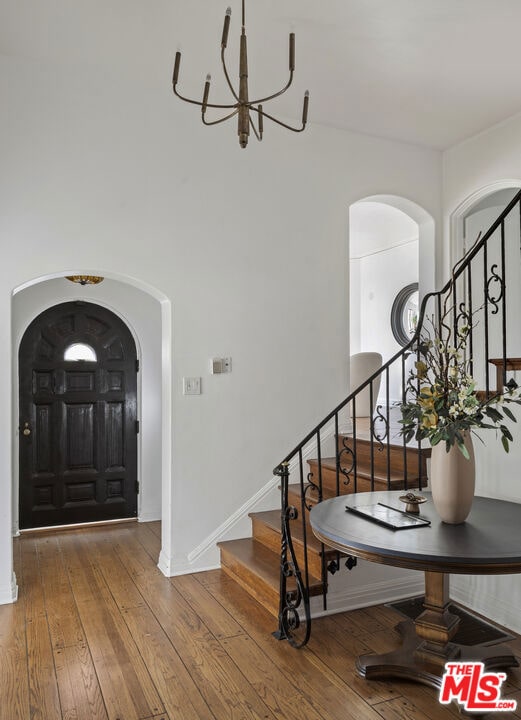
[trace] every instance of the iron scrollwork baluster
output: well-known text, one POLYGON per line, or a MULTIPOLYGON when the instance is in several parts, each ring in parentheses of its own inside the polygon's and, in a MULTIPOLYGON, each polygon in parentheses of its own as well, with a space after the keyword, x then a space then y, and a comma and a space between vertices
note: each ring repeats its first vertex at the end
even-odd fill
POLYGON ((347 436, 343 436, 341 442, 342 447, 337 453, 337 464, 339 472, 344 476, 343 485, 348 486, 351 481, 351 475, 355 469, 356 459, 354 448, 348 444, 349 439, 347 436), (348 467, 344 461, 349 458, 350 463, 348 467))
POLYGON ((289 464, 285 462, 275 469, 274 474, 281 477, 282 498, 281 517, 281 547, 280 570, 279 623, 278 631, 273 634, 280 640, 286 639, 295 648, 303 647, 309 640, 311 629, 311 619, 308 587, 303 581, 298 565, 291 537, 290 521, 298 518, 298 511, 295 507, 288 504, 289 464), (302 639, 297 639, 295 632, 302 625, 298 609, 302 603, 306 626, 302 639), (295 588, 288 591, 287 580, 292 576, 295 580, 295 588))
POLYGON ((459 305, 459 311, 456 317, 456 327, 459 329, 461 325, 465 326, 470 327, 472 323, 472 319, 471 314, 467 309, 465 302, 461 302, 459 305))
POLYGON ((318 485, 311 480, 314 476, 313 472, 307 473, 307 484, 304 489, 304 499, 305 507, 308 512, 312 510, 313 504, 308 498, 308 494, 315 492, 316 494, 317 502, 320 502, 322 498, 320 496, 320 489, 318 485))
POLYGON ((382 406, 379 404, 376 408, 376 412, 372 424, 372 432, 374 437, 378 444, 378 451, 381 452, 384 450, 384 441, 387 439, 389 431, 389 423, 387 417, 382 414, 382 406), (381 430, 377 429, 381 427, 381 430))
POLYGON ((504 289, 504 280, 497 272, 497 263, 491 266, 491 276, 487 279, 486 289, 487 299, 494 307, 490 314, 495 315, 499 312, 499 303, 503 297, 504 289), (492 294, 491 289, 493 283, 499 283, 499 293, 496 297, 492 294))

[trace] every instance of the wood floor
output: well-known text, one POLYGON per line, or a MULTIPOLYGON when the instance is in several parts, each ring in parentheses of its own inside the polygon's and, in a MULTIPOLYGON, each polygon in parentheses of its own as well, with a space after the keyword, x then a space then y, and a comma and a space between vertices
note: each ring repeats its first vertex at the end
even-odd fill
MULTIPOLYGON (((387 650, 398 643, 393 627, 399 616, 382 606, 315 620, 311 641, 305 649, 297 651, 273 638, 274 619, 219 570, 167 579, 155 567, 160 546, 158 523, 131 524, 20 537, 15 542, 16 570, 20 591, 17 604, 0 606, 0 720, 227 720, 231 719, 294 720, 413 720, 457 718, 457 709, 439 706, 435 690, 408 682, 368 682, 356 676, 353 657, 362 652, 387 650)), ((521 700, 521 670, 513 671, 502 696, 521 700)), ((521 639, 514 641, 516 652, 521 656, 521 639)), ((501 720, 513 715, 501 712, 501 720)))

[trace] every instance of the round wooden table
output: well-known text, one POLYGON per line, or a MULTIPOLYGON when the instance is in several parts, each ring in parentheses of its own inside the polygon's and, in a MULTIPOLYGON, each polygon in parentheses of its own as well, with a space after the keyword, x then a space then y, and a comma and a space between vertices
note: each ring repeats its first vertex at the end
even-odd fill
POLYGON ((417 619, 400 622, 397 627, 402 637, 402 647, 390 653, 379 655, 362 655, 356 660, 359 674, 369 679, 399 677, 416 680, 435 687, 440 686, 446 662, 454 659, 482 661, 488 669, 518 666, 518 661, 506 645, 482 645, 464 646, 451 642, 458 628, 459 618, 449 612, 449 573, 481 574, 521 573, 521 504, 480 497, 475 497, 469 519, 461 525, 449 525, 440 521, 432 504, 430 494, 423 492, 428 501, 421 505, 420 517, 431 521, 429 526, 394 531, 346 510, 346 506, 362 506, 380 503, 404 510, 399 498, 403 491, 352 494, 338 497, 318 503, 310 512, 310 521, 315 535, 327 546, 372 562, 425 571, 425 593, 424 610, 417 619))

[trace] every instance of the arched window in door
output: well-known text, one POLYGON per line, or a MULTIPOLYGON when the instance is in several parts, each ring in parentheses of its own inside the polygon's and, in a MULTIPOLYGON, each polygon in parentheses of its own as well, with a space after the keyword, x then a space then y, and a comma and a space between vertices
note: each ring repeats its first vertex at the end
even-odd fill
POLYGON ((64 354, 64 361, 81 361, 96 362, 97 360, 96 352, 91 346, 84 343, 73 343, 66 348, 64 354))

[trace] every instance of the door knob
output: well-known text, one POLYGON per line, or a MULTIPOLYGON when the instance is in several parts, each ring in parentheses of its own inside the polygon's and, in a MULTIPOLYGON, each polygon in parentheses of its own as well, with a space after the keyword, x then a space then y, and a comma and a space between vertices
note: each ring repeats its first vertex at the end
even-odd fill
POLYGON ((31 434, 31 430, 28 422, 25 422, 24 425, 22 432, 24 436, 28 436, 31 434))

